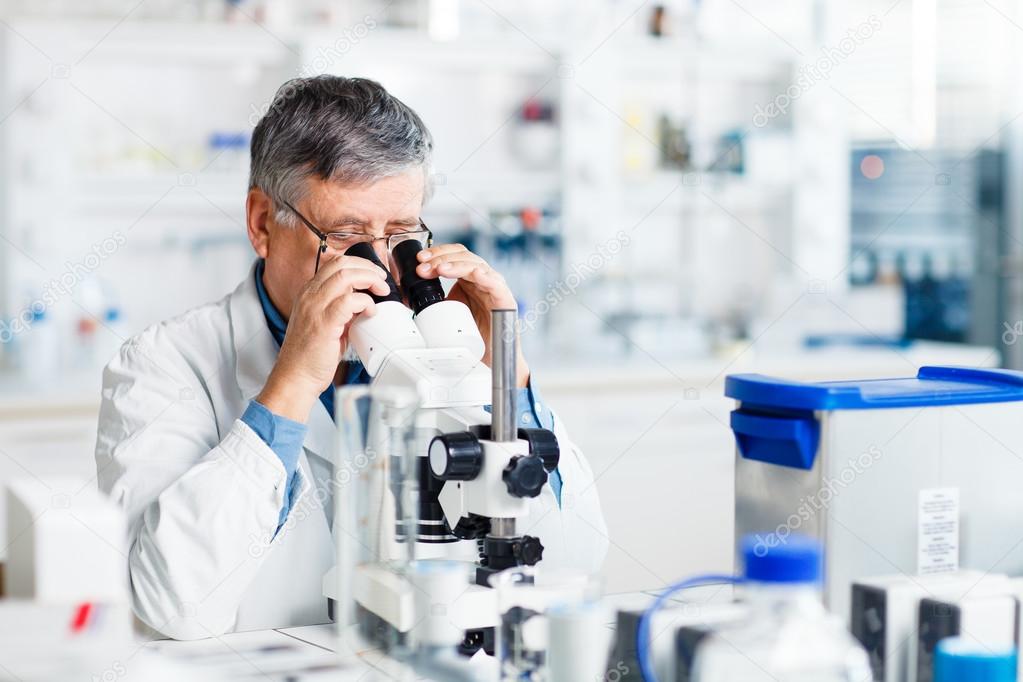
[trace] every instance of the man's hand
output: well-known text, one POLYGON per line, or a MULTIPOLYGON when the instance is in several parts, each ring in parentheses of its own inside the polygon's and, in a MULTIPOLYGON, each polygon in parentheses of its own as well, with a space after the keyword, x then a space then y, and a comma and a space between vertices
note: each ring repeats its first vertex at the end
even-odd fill
POLYGON ((345 349, 347 330, 355 315, 374 315, 375 305, 371 297, 362 290, 368 290, 379 295, 386 295, 389 291, 384 270, 366 259, 349 256, 341 256, 322 264, 320 270, 302 289, 292 309, 285 338, 273 368, 262 391, 256 399, 273 413, 304 423, 319 396, 332 382, 345 349))
MULTIPOLYGON (((423 277, 443 277, 458 280, 448 294, 448 299, 462 302, 469 307, 486 347, 483 362, 491 366, 491 310, 496 309, 517 309, 517 303, 503 276, 491 268, 483 259, 469 251, 461 244, 436 245, 418 253, 420 263, 416 272, 423 277)), ((520 388, 528 385, 529 369, 521 350, 521 344, 517 344, 517 384, 520 388)))

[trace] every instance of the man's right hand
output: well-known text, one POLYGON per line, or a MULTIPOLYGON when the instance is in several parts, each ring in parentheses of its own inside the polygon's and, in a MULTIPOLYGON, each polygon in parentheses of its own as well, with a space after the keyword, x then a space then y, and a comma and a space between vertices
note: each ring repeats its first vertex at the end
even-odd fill
POLYGON ((320 394, 332 383, 347 342, 347 330, 354 317, 361 314, 372 316, 375 311, 375 303, 365 290, 385 296, 389 291, 384 270, 368 260, 351 256, 340 256, 332 260, 323 262, 319 271, 301 290, 292 308, 285 338, 273 368, 263 389, 256 400, 275 414, 304 423, 320 394))

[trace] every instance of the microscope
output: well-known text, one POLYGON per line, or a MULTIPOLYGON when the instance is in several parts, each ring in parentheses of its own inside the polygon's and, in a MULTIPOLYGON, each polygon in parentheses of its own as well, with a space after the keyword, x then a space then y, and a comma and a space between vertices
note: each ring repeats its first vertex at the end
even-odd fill
MULTIPOLYGON (((537 497, 560 460, 558 442, 551 430, 518 428, 516 404, 516 310, 492 310, 491 369, 482 363, 485 346, 469 308, 460 302, 446 299, 439 278, 423 279, 416 272, 420 242, 399 242, 391 253, 401 287, 388 275, 389 295, 375 297, 376 313, 353 322, 348 338, 372 379, 369 390, 405 389, 413 391, 417 399, 412 439, 413 465, 400 469, 416 492, 412 517, 403 513, 402 482, 393 473, 387 490, 374 493, 390 500, 378 507, 394 511, 394 519, 378 532, 393 533, 374 563, 353 566, 349 592, 363 629, 390 630, 392 635, 409 633, 416 621, 414 587, 394 559, 460 559, 474 563, 474 583, 454 596, 459 604, 450 617, 464 633, 463 653, 482 647, 492 653, 492 628, 499 620, 489 577, 514 566, 534 565, 541 560, 544 548, 539 538, 519 533, 515 522, 528 514, 529 499, 537 497)), ((388 271, 369 244, 358 244, 345 253, 370 260, 388 271)), ((340 599, 336 571, 345 570, 338 566, 324 577, 325 595, 340 599)), ((370 422, 366 427, 370 435, 381 425, 370 422)))

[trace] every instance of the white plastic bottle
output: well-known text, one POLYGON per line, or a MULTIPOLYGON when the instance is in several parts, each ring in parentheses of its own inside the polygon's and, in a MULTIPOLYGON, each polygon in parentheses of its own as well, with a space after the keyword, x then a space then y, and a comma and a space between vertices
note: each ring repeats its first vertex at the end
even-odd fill
POLYGON ((56 375, 61 365, 61 344, 56 322, 50 317, 50 312, 43 304, 41 300, 37 300, 30 305, 31 314, 30 323, 17 340, 20 356, 20 365, 23 375, 34 381, 49 379, 56 375))
POLYGON ((707 638, 697 649, 693 669, 693 679, 698 682, 869 682, 872 678, 866 653, 848 632, 841 621, 825 610, 820 600, 821 552, 819 543, 808 538, 791 535, 783 540, 774 535, 747 537, 742 545, 746 581, 743 587, 743 594, 752 611, 749 619, 741 624, 723 628, 707 638))

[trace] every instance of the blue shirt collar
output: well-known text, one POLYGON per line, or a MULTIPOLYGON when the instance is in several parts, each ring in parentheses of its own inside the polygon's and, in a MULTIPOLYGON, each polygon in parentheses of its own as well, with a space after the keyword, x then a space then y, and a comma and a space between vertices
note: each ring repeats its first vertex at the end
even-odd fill
POLYGON ((263 275, 265 268, 265 259, 258 259, 255 270, 255 286, 268 327, 279 348, 283 343, 286 331, 287 323, 270 299, 263 282, 263 275))

